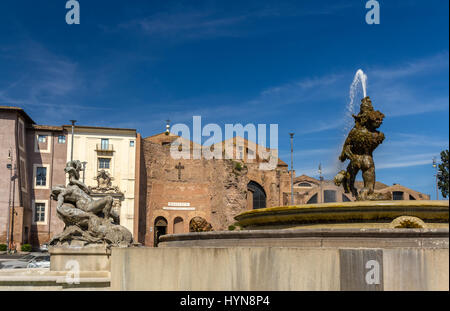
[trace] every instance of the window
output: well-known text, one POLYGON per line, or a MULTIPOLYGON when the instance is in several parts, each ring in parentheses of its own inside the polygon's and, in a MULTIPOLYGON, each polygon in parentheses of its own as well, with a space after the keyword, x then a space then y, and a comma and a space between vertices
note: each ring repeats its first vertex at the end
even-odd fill
POLYGON ((304 182, 302 182, 298 184, 298 187, 312 187, 311 184, 304 182))
POLYGON ((64 144, 66 143, 66 139, 65 135, 59 135, 58 138, 58 143, 60 144, 64 144))
POLYGON ((252 196, 253 205, 253 209, 258 209, 267 207, 266 206, 266 195, 264 189, 257 183, 256 182, 250 181, 248 185, 248 190, 252 196))
POLYGON ((36 133, 34 137, 34 152, 39 153, 50 153, 51 149, 51 138, 53 134, 49 132, 39 132, 41 133, 36 133))
POLYGON ((36 186, 46 186, 47 168, 45 167, 36 167, 36 186))
POLYGON ((38 142, 41 143, 45 143, 46 141, 47 136, 45 135, 38 135, 38 142))
POLYGON ((109 144, 109 139, 101 139, 101 149, 104 150, 108 150, 109 144))
POLYGON ((411 195, 409 195, 409 200, 417 200, 411 195))
POLYGON ((393 194, 393 200, 403 200, 403 192, 401 191, 394 191, 393 194))
POLYGON ((324 190, 324 201, 325 203, 330 202, 336 202, 336 191, 334 190, 324 190))
POLYGON ((239 158, 237 159, 243 159, 244 158, 243 155, 243 146, 239 146, 238 149, 239 147, 239 158))
POLYGON ((34 216, 34 222, 45 222, 45 212, 46 208, 45 207, 45 203, 35 203, 34 216))
POLYGON ((106 158, 100 158, 98 159, 99 163, 99 168, 102 169, 109 169, 110 167, 110 160, 112 159, 106 158))
POLYGON ((130 147, 134 147, 135 143, 134 141, 130 141, 130 147))

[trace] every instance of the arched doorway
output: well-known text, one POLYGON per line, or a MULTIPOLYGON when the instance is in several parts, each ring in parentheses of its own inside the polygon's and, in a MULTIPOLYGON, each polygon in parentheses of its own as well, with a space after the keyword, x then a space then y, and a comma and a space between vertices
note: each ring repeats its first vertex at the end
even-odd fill
POLYGON ((182 218, 181 217, 177 217, 174 219, 173 226, 173 232, 174 234, 183 233, 184 231, 184 222, 182 218))
POLYGON ((266 194, 262 186, 257 183, 253 181, 250 181, 248 185, 248 196, 247 198, 249 207, 253 209, 258 209, 265 208, 266 206, 266 194))
POLYGON ((165 235, 167 232, 167 227, 168 223, 166 219, 164 217, 160 216, 156 218, 154 224, 154 246, 157 247, 157 244, 158 246, 160 236, 165 235))
POLYGON ((318 203, 318 193, 315 193, 307 202, 307 204, 314 204, 318 203))

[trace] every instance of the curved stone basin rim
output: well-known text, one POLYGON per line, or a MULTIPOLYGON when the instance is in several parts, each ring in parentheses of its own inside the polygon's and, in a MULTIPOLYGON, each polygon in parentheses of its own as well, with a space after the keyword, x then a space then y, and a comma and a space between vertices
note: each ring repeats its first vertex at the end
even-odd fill
POLYGON ((248 211, 235 216, 238 225, 244 228, 254 226, 266 226, 288 224, 324 224, 328 223, 369 222, 389 222, 400 216, 410 216, 417 217, 426 222, 448 223, 449 215, 449 201, 443 201, 425 200, 423 201, 369 201, 343 202, 312 204, 307 204, 296 206, 289 206, 260 209, 248 211))
POLYGON ((449 229, 381 229, 377 228, 369 229, 328 229, 322 228, 320 229, 283 229, 261 230, 218 231, 204 232, 196 232, 164 235, 160 237, 160 242, 186 241, 199 240, 212 240, 235 239, 245 239, 272 238, 276 239, 281 238, 333 237, 337 237, 341 238, 345 237, 374 238, 449 238, 449 229))

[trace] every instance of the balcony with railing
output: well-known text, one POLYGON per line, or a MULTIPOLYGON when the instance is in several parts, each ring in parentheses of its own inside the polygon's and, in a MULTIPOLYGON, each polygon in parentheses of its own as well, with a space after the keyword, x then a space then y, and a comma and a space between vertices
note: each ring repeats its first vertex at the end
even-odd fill
POLYGON ((113 144, 96 144, 96 151, 105 152, 113 152, 115 151, 114 148, 113 144))

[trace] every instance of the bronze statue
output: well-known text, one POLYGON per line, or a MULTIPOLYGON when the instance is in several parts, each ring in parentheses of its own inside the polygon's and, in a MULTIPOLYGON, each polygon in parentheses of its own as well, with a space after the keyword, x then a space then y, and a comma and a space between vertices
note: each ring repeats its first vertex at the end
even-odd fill
POLYGON ((372 154, 375 149, 382 143, 385 137, 383 133, 377 130, 381 125, 385 114, 373 109, 372 103, 369 97, 365 97, 361 101, 360 111, 358 115, 352 115, 355 120, 355 125, 349 133, 342 150, 339 160, 342 162, 350 160, 347 170, 342 170, 335 176, 334 181, 336 185, 343 185, 345 193, 351 193, 358 200, 377 200, 390 199, 390 194, 385 194, 375 193, 375 167, 372 154), (359 194, 354 184, 356 176, 361 169, 362 173, 364 185, 359 194))
POLYGON ((81 167, 81 163, 78 161, 69 161, 66 166, 65 172, 69 174, 69 183, 67 187, 59 186, 52 188, 51 198, 57 201, 57 215, 66 224, 63 232, 52 239, 49 245, 57 245, 74 240, 84 241, 86 244, 95 243, 103 243, 115 246, 130 246, 133 242, 131 232, 125 227, 118 225, 119 217, 112 208, 113 204, 113 198, 109 195, 101 199, 95 200, 91 197, 89 188, 79 180, 81 167))

